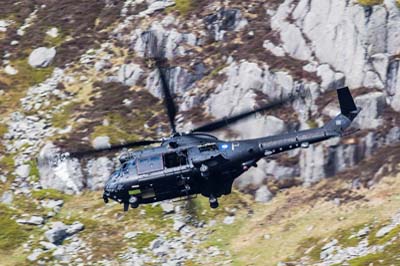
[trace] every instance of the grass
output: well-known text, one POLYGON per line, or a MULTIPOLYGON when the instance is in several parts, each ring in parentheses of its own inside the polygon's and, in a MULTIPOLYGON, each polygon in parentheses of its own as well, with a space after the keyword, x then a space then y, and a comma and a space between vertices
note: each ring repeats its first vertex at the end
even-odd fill
POLYGON ((0 123, 0 138, 2 138, 8 131, 8 127, 4 124, 0 123))
POLYGON ((16 223, 11 217, 15 214, 8 208, 4 205, 0 204, 0 248, 1 252, 6 252, 14 249, 27 240, 28 234, 23 230, 21 226, 16 223))
POLYGON ((33 181, 38 182, 40 178, 40 175, 38 167, 37 162, 36 160, 32 160, 28 163, 30 166, 30 172, 29 174, 32 178, 33 176, 33 181))
POLYGON ((149 247, 150 243, 157 238, 157 235, 153 233, 147 232, 143 232, 139 234, 138 234, 135 239, 135 248, 139 249, 137 250, 142 250, 148 247, 149 247))
POLYGON ((34 199, 41 200, 47 199, 60 200, 60 199, 65 201, 71 198, 73 196, 67 195, 57 190, 53 189, 42 189, 40 190, 33 190, 32 192, 32 196, 34 199))
POLYGON ((64 128, 68 126, 69 124, 69 120, 71 116, 74 109, 77 105, 77 103, 73 102, 70 103, 63 107, 63 109, 55 113, 52 118, 52 125, 55 127, 60 128, 64 128))
POLYGON ((193 10, 194 6, 193 0, 176 0, 175 3, 176 3, 175 6, 170 7, 169 10, 176 10, 180 15, 185 16, 192 10, 193 10))
POLYGON ((382 4, 385 1, 383 0, 358 0, 358 3, 365 6, 369 6, 382 4))
POLYGON ((11 172, 14 169, 15 165, 14 156, 10 154, 6 154, 8 155, 4 155, 4 156, 0 161, 0 168, 5 171, 11 172))
POLYGON ((376 225, 374 227, 371 231, 368 238, 369 245, 381 245, 386 243, 390 240, 397 236, 399 236, 400 232, 400 225, 394 228, 385 235, 381 237, 376 237, 376 233, 385 225, 383 222, 382 224, 376 225))
POLYGON ((52 73, 54 68, 50 66, 46 68, 34 68, 29 65, 27 58, 12 61, 10 65, 11 65, 19 71, 15 76, 10 76, 0 73, 0 85, 3 84, 6 93, 0 98, 0 113, 6 114, 17 109, 20 105, 19 99, 25 96, 26 90, 30 87, 34 85, 38 84, 46 80, 52 73))

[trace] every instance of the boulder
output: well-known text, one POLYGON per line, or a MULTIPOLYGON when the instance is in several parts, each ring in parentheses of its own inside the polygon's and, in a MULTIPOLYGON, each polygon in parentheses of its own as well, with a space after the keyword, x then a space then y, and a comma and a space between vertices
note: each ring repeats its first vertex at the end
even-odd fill
POLYGON ((43 68, 49 66, 50 64, 53 60, 56 55, 56 50, 53 46, 52 48, 41 47, 32 51, 29 57, 28 61, 31 66, 37 68, 43 68))
POLYGON ((44 224, 44 219, 42 217, 38 216, 31 216, 29 220, 23 219, 17 219, 16 221, 21 224, 36 225, 40 225, 44 224))
POLYGON ((140 15, 141 17, 150 15, 158 11, 165 9, 165 8, 170 6, 175 5, 175 3, 174 1, 166 0, 162 0, 160 1, 155 1, 150 4, 147 9, 139 13, 139 17, 140 15))
POLYGON ((30 165, 24 164, 19 166, 18 166, 15 171, 16 175, 22 178, 27 178, 29 176, 31 168, 30 165))
POLYGON ((94 149, 99 149, 106 148, 111 146, 110 143, 110 138, 107 136, 98 136, 92 141, 92 145, 94 149))
POLYGON ((259 202, 263 202, 264 203, 270 201, 273 197, 274 195, 269 191, 267 186, 265 184, 258 189, 257 190, 255 196, 255 201, 259 202))
POLYGON ((223 223, 227 225, 233 224, 235 220, 235 216, 228 216, 224 218, 223 223))
POLYGON ((72 225, 68 226, 68 227, 66 231, 68 235, 73 235, 83 230, 84 230, 84 225, 82 223, 75 221, 72 225))
POLYGON ((5 73, 9 75, 14 75, 18 74, 18 70, 13 67, 9 65, 7 65, 4 70, 5 73))
POLYGON ((59 33, 58 29, 55 27, 50 28, 47 32, 46 30, 46 33, 47 35, 53 38, 54 38, 58 37, 59 33))
POLYGON ((68 234, 67 232, 68 226, 61 222, 54 222, 52 225, 52 229, 49 230, 45 232, 45 236, 48 241, 56 245, 60 245, 67 236, 68 238, 68 234))
POLYGON ((170 214, 174 212, 174 205, 170 202, 162 202, 160 205, 162 209, 165 214, 170 214))
POLYGON ((8 191, 4 192, 0 199, 0 203, 7 204, 11 204, 13 201, 14 196, 13 195, 12 191, 8 191))

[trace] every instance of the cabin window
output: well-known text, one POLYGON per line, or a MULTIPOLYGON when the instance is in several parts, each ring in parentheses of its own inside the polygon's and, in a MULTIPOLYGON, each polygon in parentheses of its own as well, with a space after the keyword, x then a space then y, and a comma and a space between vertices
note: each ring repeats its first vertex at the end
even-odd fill
POLYGON ((178 151, 180 152, 175 152, 164 154, 164 157, 165 167, 168 168, 178 167, 187 164, 187 152, 185 151, 178 151))
POLYGON ((213 143, 214 144, 207 144, 199 146, 198 147, 200 152, 214 151, 219 149, 218 148, 217 145, 213 143))
POLYGON ((151 156, 137 159, 137 165, 138 173, 141 174, 157 171, 159 171, 163 169, 163 165, 162 156, 160 155, 154 155, 156 156, 151 156))

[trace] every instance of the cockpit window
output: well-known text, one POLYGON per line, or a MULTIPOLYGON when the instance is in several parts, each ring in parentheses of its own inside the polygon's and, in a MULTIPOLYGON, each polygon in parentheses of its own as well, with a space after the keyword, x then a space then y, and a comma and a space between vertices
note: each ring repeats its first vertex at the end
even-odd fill
POLYGON ((158 171, 163 169, 163 165, 162 156, 160 155, 156 155, 148 157, 140 158, 137 161, 137 169, 139 174, 142 174, 151 172, 158 171))

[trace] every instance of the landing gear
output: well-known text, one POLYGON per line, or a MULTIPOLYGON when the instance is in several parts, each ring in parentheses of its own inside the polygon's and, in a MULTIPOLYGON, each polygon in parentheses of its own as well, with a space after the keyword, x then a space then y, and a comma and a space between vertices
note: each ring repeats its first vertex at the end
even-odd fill
POLYGON ((137 208, 139 205, 139 201, 137 197, 133 196, 131 196, 129 200, 129 205, 130 203, 131 208, 137 208))
POLYGON ((122 203, 124 204, 123 210, 125 211, 123 212, 127 212, 129 209, 129 203, 127 202, 122 203))
POLYGON ((210 207, 214 209, 218 208, 219 204, 217 198, 212 195, 210 195, 209 199, 210 207))
POLYGON ((103 199, 105 204, 107 204, 109 201, 108 197, 105 195, 103 195, 103 199))

